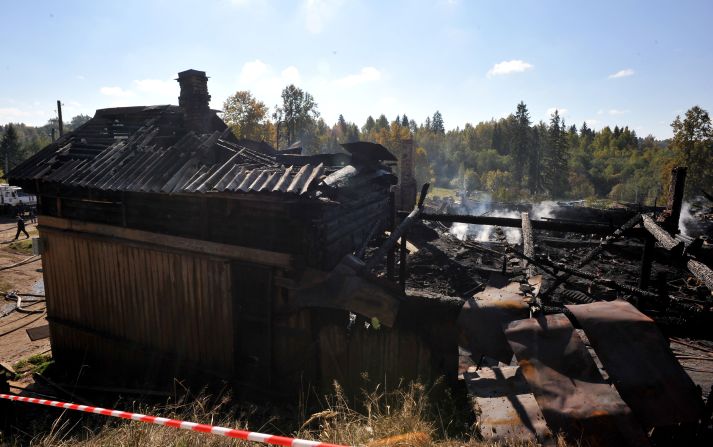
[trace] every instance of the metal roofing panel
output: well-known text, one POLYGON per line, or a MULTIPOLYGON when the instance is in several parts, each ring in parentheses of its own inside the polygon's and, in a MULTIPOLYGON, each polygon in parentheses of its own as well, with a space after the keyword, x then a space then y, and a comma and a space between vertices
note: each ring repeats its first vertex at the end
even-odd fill
POLYGON ((586 445, 648 445, 648 439, 629 408, 614 388, 604 381, 587 349, 566 316, 562 314, 554 314, 541 317, 513 321, 506 326, 505 333, 522 371, 536 398, 549 427, 556 432, 562 431, 571 442, 580 442, 586 445))
POLYGON ((469 393, 477 408, 479 432, 488 440, 498 442, 503 441, 508 444, 514 441, 518 443, 552 443, 553 435, 548 427, 532 392, 522 375, 520 367, 506 366, 498 368, 485 367, 478 369, 473 367, 464 373, 465 382, 469 393))
POLYGON ((640 312, 634 306, 622 300, 608 302, 604 301, 590 304, 566 306, 576 317, 621 396, 631 408, 637 418, 649 426, 663 426, 681 423, 695 423, 701 416, 703 409, 703 401, 693 382, 671 352, 668 341, 659 330, 653 320, 640 312))

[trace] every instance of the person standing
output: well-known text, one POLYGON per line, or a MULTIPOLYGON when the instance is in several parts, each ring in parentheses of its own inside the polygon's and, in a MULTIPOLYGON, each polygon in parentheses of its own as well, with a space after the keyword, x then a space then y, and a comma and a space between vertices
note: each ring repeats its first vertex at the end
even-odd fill
POLYGON ((21 214, 19 212, 17 215, 17 232, 14 240, 17 240, 21 232, 25 234, 27 239, 28 238, 30 237, 25 228, 25 222, 21 214))

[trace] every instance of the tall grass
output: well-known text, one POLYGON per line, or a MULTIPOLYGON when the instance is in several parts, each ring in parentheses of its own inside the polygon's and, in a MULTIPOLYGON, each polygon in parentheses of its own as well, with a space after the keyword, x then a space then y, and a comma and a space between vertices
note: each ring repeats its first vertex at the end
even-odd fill
MULTIPOLYGON (((271 406, 234 406, 230 397, 226 395, 216 399, 204 394, 194 397, 187 396, 178 402, 160 405, 136 405, 133 411, 146 414, 240 429, 245 429, 346 445, 374 447, 416 447, 435 446, 444 447, 497 445, 479 441, 476 433, 461 421, 454 422, 455 406, 447 400, 439 399, 437 406, 428 397, 432 391, 419 383, 409 383, 387 392, 379 384, 369 391, 364 390, 359 401, 350 403, 340 385, 334 382, 332 392, 321 398, 322 409, 302 418, 296 417, 286 425, 292 427, 281 431, 278 426, 286 427, 283 421, 273 421, 264 415, 277 414, 271 406), (454 423, 460 426, 458 435, 452 435, 454 423), (253 420, 262 420, 261 426, 250 426, 253 420)), ((44 429, 40 426, 33 427, 39 435, 5 445, 58 446, 62 447, 77 446, 95 447, 102 446, 256 446, 257 444, 209 434, 202 434, 139 422, 110 419, 96 419, 92 421, 92 416, 76 417, 68 413, 51 421, 46 421, 44 429)), ((297 414, 307 414, 303 406, 295 410, 297 414)))

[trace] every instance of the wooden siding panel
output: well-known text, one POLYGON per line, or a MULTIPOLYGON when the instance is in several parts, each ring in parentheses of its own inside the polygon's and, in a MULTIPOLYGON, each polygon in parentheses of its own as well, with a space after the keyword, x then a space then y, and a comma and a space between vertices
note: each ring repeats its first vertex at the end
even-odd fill
MULTIPOLYGON (((41 235, 47 240, 47 249, 43 257, 46 293, 48 300, 48 316, 102 333, 135 342, 139 345, 153 347, 159 352, 172 354, 191 363, 228 376, 233 370, 233 350, 232 299, 230 291, 230 263, 220 259, 132 246, 73 233, 45 229, 41 235)), ((138 358, 106 336, 98 336, 57 323, 50 323, 53 349, 77 356, 87 351, 89 360, 96 357, 107 363, 125 361, 151 367, 151 355, 144 353, 138 358)))

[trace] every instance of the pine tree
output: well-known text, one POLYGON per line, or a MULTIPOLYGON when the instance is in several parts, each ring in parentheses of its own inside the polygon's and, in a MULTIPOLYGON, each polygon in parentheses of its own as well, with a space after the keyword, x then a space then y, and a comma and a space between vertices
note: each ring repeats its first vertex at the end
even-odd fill
POLYGON ((528 187, 530 194, 538 194, 542 189, 542 170, 542 156, 543 150, 547 143, 547 125, 541 121, 533 130, 533 138, 531 147, 528 153, 528 187))
POLYGON ((376 128, 376 123, 372 116, 368 116, 367 120, 362 128, 362 132, 366 135, 370 134, 372 130, 376 128))
POLYGON ((389 128, 389 124, 388 120, 384 114, 381 114, 377 120, 376 123, 375 130, 378 131, 389 128))
POLYGON ((498 153, 502 155, 504 151, 503 136, 502 130, 502 126, 496 122, 495 122, 492 135, 491 142, 491 147, 497 151, 498 153))
POLYGON ((565 128, 557 110, 556 109, 551 118, 548 130, 545 162, 546 186, 553 198, 560 198, 564 196, 568 189, 568 145, 565 128))
POLYGON ((13 124, 11 123, 6 126, 5 132, 0 141, 0 155, 2 158, 4 173, 7 174, 11 168, 13 168, 20 160, 20 146, 18 134, 13 124))
POLYGON ((433 116, 432 122, 431 124, 431 128, 434 133, 438 133, 443 134, 445 133, 445 130, 443 118, 440 112, 436 111, 433 116))
POLYGON ((347 123, 342 114, 340 114, 338 118, 338 120, 337 124, 342 136, 344 137, 347 133, 347 123))
POLYGON ((409 127, 409 121, 405 113, 402 117, 401 122, 401 126, 404 127, 409 127))
POLYGON ((526 163, 528 160, 528 153, 531 149, 530 124, 530 116, 525 104, 522 100, 517 106, 515 117, 515 125, 512 150, 513 158, 513 171, 514 179, 518 188, 522 185, 522 180, 526 163))

